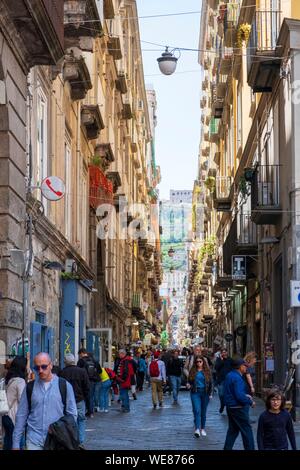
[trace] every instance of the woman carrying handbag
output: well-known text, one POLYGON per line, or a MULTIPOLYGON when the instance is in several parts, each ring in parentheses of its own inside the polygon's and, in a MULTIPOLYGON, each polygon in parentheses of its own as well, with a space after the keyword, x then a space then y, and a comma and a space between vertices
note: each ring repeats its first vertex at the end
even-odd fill
MULTIPOLYGON (((2 416, 2 424, 4 432, 3 450, 12 450, 12 438, 15 424, 15 420, 21 396, 26 384, 25 380, 27 360, 22 356, 16 356, 12 362, 5 378, 5 387, 8 405, 8 413, 2 416)), ((23 448, 22 444, 19 448, 23 448)))

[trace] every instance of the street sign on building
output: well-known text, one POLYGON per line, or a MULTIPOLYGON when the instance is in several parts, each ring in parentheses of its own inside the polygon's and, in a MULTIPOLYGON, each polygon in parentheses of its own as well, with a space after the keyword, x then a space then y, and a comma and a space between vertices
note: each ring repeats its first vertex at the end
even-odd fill
POLYGON ((64 195, 65 193, 65 187, 64 183, 59 177, 53 176, 49 176, 44 179, 41 184, 41 191, 44 197, 49 200, 52 201, 57 201, 61 199, 64 195))
POLYGON ((300 307, 300 281, 296 281, 292 280, 290 282, 291 302, 290 307, 300 307))
POLYGON ((246 256, 242 256, 234 255, 232 257, 232 279, 237 280, 246 280, 246 256))

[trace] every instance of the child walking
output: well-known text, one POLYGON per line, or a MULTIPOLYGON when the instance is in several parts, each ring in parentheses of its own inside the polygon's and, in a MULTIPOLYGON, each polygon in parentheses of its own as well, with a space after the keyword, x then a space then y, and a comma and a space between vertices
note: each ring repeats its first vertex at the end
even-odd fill
POLYGON ((268 396, 266 400, 266 410, 259 417, 257 433, 257 442, 259 450, 288 450, 288 437, 293 450, 296 450, 296 442, 292 419, 288 411, 284 410, 285 399, 281 392, 273 391, 268 396))

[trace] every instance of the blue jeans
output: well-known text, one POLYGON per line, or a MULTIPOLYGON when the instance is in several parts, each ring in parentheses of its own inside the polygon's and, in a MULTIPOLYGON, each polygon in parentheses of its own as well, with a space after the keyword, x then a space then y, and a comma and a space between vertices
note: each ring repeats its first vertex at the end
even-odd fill
POLYGON ((77 419, 78 431, 79 443, 82 445, 85 439, 86 415, 85 417, 86 410, 85 401, 83 400, 76 404, 78 413, 77 419))
POLYGON ((127 411, 130 411, 129 392, 128 389, 124 389, 120 388, 120 397, 122 404, 122 408, 127 411))
POLYGON ((221 383, 217 385, 219 398, 220 400, 220 408, 224 408, 224 382, 221 382, 221 383))
POLYGON ((244 448, 246 450, 255 450, 254 439, 252 429, 249 420, 249 407, 233 408, 227 407, 228 423, 228 429, 224 446, 224 450, 232 450, 236 439, 241 431, 244 448))
POLYGON ((170 381, 171 383, 173 395, 173 400, 176 401, 177 401, 178 395, 180 389, 181 383, 181 377, 175 376, 169 376, 170 381))
POLYGON ((94 396, 94 406, 95 408, 100 407, 100 392, 101 382, 97 382, 95 383, 94 396))
POLYGON ((89 404, 89 408, 88 412, 89 414, 93 414, 94 413, 95 401, 95 394, 97 383, 98 382, 94 382, 90 381, 90 389, 89 404))
POLYGON ((109 393, 111 385, 111 380, 107 380, 103 382, 100 382, 99 393, 99 405, 101 410, 108 410, 109 402, 109 393))
POLYGON ((201 424, 201 429, 205 429, 206 419, 206 413, 209 400, 208 394, 204 391, 199 391, 195 392, 191 392, 191 398, 194 417, 195 430, 196 429, 200 429, 200 422, 201 424))

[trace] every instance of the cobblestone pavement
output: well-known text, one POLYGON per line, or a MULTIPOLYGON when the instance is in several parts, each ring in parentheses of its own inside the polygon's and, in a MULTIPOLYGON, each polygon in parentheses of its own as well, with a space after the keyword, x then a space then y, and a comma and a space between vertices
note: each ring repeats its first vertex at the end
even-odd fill
MULTIPOLYGON (((208 406, 206 428, 207 436, 196 439, 193 435, 193 418, 189 391, 184 390, 180 391, 178 406, 172 405, 172 396, 164 395, 164 407, 153 410, 150 389, 138 393, 136 402, 130 399, 131 413, 120 413, 120 406, 117 402, 113 402, 108 413, 97 413, 87 421, 86 446, 88 450, 170 450, 222 450, 224 444, 227 428, 227 421, 226 410, 221 416, 219 412, 219 401, 216 393, 208 406)), ((256 399, 257 407, 250 411, 251 420, 256 421, 253 425, 252 423, 255 441, 258 417, 264 409, 262 400, 256 399)), ((300 448, 300 424, 296 423, 295 428, 299 450, 300 448)), ((240 435, 235 444, 235 449, 243 449, 240 435)))

